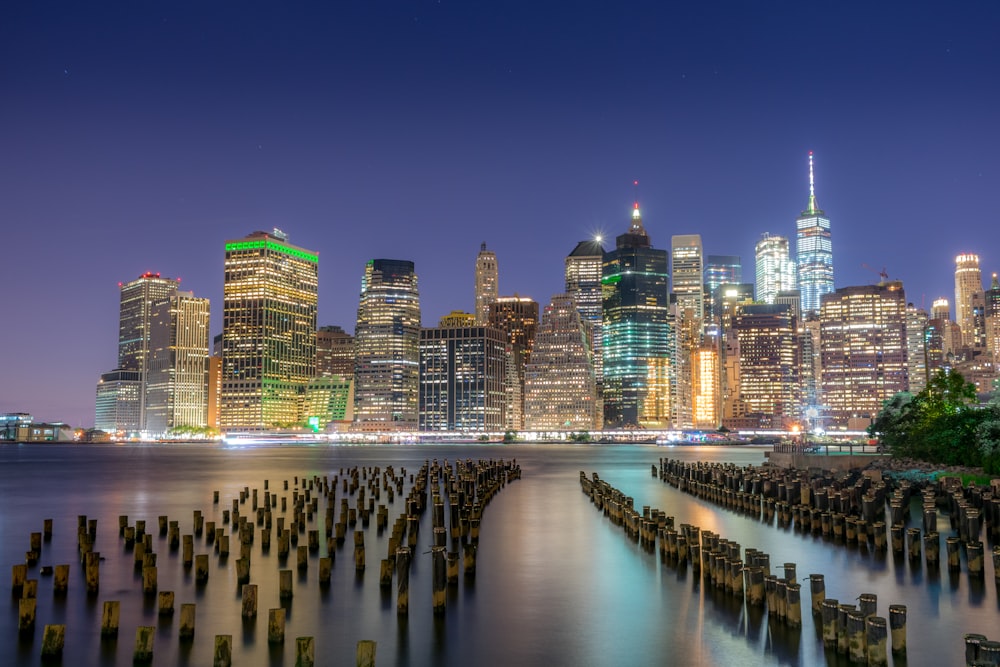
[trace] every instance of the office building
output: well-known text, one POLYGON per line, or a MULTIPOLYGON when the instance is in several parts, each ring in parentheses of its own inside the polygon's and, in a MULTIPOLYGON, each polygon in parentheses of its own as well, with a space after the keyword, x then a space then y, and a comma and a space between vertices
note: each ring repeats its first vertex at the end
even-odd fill
POLYGON ((499 294, 498 287, 498 265, 495 253, 487 249, 485 242, 481 244, 481 249, 477 256, 475 271, 475 323, 481 326, 486 324, 491 304, 496 300, 499 294))
POLYGON ((906 305, 906 338, 908 391, 915 394, 923 390, 927 382, 927 357, 925 335, 925 331, 928 321, 928 316, 925 310, 916 308, 911 302, 906 305))
POLYGON ((257 231, 241 239, 227 241, 225 245, 225 274, 223 300, 222 383, 220 401, 220 426, 223 431, 256 431, 293 427, 301 424, 301 400, 307 383, 315 376, 318 287, 318 256, 315 252, 290 244, 287 235, 276 229, 269 233, 257 231))
POLYGON ((318 329, 316 343, 316 377, 354 376, 354 337, 347 333, 340 326, 325 326, 318 329))
POLYGON ((506 428, 506 405, 507 339, 504 332, 494 327, 469 324, 459 321, 451 325, 446 317, 440 327, 421 329, 420 334, 419 431, 434 431, 498 432, 506 428))
POLYGON ((974 296, 983 291, 982 280, 978 255, 972 254, 959 254, 955 260, 955 308, 954 319, 961 329, 962 344, 971 347, 976 344, 976 332, 974 306, 974 296))
POLYGON ((909 388, 906 325, 906 303, 902 282, 886 281, 879 284, 840 288, 823 297, 820 316, 822 368, 822 390, 832 424, 846 427, 851 430, 864 430, 878 414, 886 400, 909 388))
POLYGON ((721 357, 718 341, 706 340, 692 354, 691 368, 692 388, 692 427, 698 429, 716 429, 721 425, 722 413, 722 399, 721 382, 722 378, 721 357))
POLYGON ((375 259, 367 263, 362 284, 355 334, 355 427, 364 431, 416 431, 418 426, 419 400, 419 347, 421 318, 418 284, 413 262, 403 260, 375 259))
POLYGON ((742 404, 737 412, 756 420, 754 427, 788 427, 799 418, 801 403, 801 354, 796 320, 789 304, 748 304, 740 307, 732 322, 732 328, 738 343, 739 367, 738 401, 742 404))
POLYGON ((809 151, 809 196, 807 206, 796 220, 796 266, 799 290, 802 298, 802 310, 807 313, 816 313, 819 309, 822 296, 834 291, 833 254, 831 240, 830 221, 817 205, 814 182, 813 153, 809 151))
POLYGON ((354 409, 354 375, 334 374, 321 376, 310 379, 306 386, 304 399, 303 418, 304 423, 315 432, 335 430, 345 431, 353 421, 354 409))
POLYGON ((193 293, 179 291, 153 304, 151 312, 150 343, 150 359, 146 381, 146 390, 144 430, 154 437, 168 435, 173 430, 188 427, 200 429, 208 427, 209 377, 209 300, 195 297, 193 293))
POLYGON ((539 317, 538 303, 530 298, 516 295, 509 297, 499 297, 491 306, 487 324, 504 332, 507 339, 509 360, 506 376, 507 387, 506 428, 515 431, 523 428, 524 407, 523 402, 524 372, 525 366, 530 360, 539 317))
POLYGON ((992 273, 991 288, 984 293, 984 310, 986 329, 986 342, 987 348, 992 357, 994 364, 1000 365, 1000 282, 996 273, 992 273))
POLYGON ((740 256, 722 255, 710 255, 705 257, 703 281, 705 290, 705 320, 718 323, 718 304, 716 300, 716 290, 722 285, 726 284, 733 285, 742 283, 742 265, 740 256))
POLYGON ((95 428, 110 434, 116 439, 133 438, 139 437, 141 424, 142 390, 141 372, 135 370, 116 369, 110 372, 102 374, 96 388, 95 428))
POLYGON ((676 381, 674 365, 674 337, 669 304, 668 256, 666 251, 654 249, 644 228, 637 201, 633 207, 631 223, 627 231, 616 238, 616 247, 605 255, 602 271, 603 299, 603 386, 604 424, 606 428, 638 427, 653 428, 667 428, 671 422, 673 392, 676 381))
POLYGON ((591 352, 588 344, 586 326, 581 318, 575 300, 568 294, 554 295, 545 309, 536 333, 531 360, 526 364, 524 389, 525 429, 540 431, 558 430, 587 431, 601 428, 601 416, 598 409, 597 390, 591 352))
POLYGON ((789 243, 786 237, 769 234, 765 233, 755 247, 756 300, 761 303, 770 304, 774 302, 778 292, 796 289, 796 276, 795 265, 789 255, 789 243))
POLYGON ((600 236, 593 240, 579 242, 565 260, 565 292, 573 298, 582 319, 587 328, 589 343, 593 358, 595 375, 600 395, 603 374, 601 357, 602 293, 601 280, 604 250, 600 236))

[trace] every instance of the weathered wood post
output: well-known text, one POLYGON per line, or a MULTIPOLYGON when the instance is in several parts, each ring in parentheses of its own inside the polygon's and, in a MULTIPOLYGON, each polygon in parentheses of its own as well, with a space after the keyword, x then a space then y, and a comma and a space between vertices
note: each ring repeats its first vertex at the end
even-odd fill
POLYGON ((133 658, 133 663, 147 663, 152 661, 155 635, 155 626, 139 626, 136 631, 133 658))
POLYGON ((26 579, 22 589, 22 598, 37 598, 38 579, 26 579))
POLYGON ((23 635, 28 635, 34 631, 36 620, 36 616, 37 598, 21 598, 18 602, 19 612, 18 631, 23 635))
POLYGON ((314 638, 310 636, 308 637, 296 637, 296 658, 295 667, 314 667, 315 663, 315 647, 314 638))
POLYGON ((375 667, 376 649, 376 642, 372 640, 361 640, 357 642, 356 651, 356 667, 375 667))
POLYGON ((44 627, 42 644, 41 649, 41 655, 43 660, 58 660, 62 656, 65 640, 65 625, 60 624, 58 625, 47 625, 44 627))
POLYGON ((821 607, 822 603, 825 598, 825 578, 823 574, 811 574, 809 577, 810 583, 811 605, 811 610, 813 615, 818 615, 821 611, 821 607))
POLYGON ((877 595, 872 593, 862 593, 859 597, 859 609, 866 618, 877 614, 877 595))
POLYGON ((164 616, 172 615, 174 611, 175 592, 171 591, 162 591, 158 593, 158 611, 159 615, 164 616))
POLYGON ((892 649, 892 653, 906 653, 906 618, 907 610, 905 605, 897 604, 889 605, 889 622, 891 635, 892 649))
POLYGON ((976 633, 968 633, 964 636, 965 644, 965 657, 966 665, 975 665, 979 664, 980 652, 980 646, 982 642, 987 641, 987 636, 976 633))
POLYGON ((968 569, 970 577, 979 577, 983 576, 984 557, 984 549, 982 541, 978 540, 974 540, 969 542, 966 546, 968 565, 968 569))
POLYGON ((95 594, 99 592, 100 573, 99 569, 100 563, 100 556, 99 552, 91 552, 85 553, 85 565, 86 589, 89 594, 95 594))
POLYGON ((864 663, 867 658, 867 652, 865 628, 865 615, 859 610, 851 610, 847 613, 847 630, 849 646, 849 658, 852 662, 859 663, 864 663))
POLYGON ((824 646, 828 648, 834 648, 837 646, 838 620, 838 612, 839 608, 838 599, 823 599, 821 604, 822 634, 824 646))
POLYGON ((404 616, 408 614, 409 590, 409 577, 410 549, 407 547, 400 547, 396 553, 397 579, 397 613, 404 616))
POLYGON ((912 561, 919 561, 921 557, 921 534, 920 529, 914 527, 906 530, 908 551, 909 559, 912 561))
POLYGON ((12 594, 20 597, 27 574, 27 565, 22 563, 12 566, 12 576, 11 580, 12 594))
POLYGON ((839 604, 837 618, 837 653, 844 655, 848 655, 850 650, 850 637, 848 631, 848 616, 850 612, 855 610, 855 605, 851 604, 839 604))
POLYGON ((359 530, 354 532, 354 559, 356 572, 363 572, 365 569, 365 555, 364 532, 359 530))
POLYGON ((800 585, 797 583, 790 583, 786 585, 786 596, 785 615, 787 624, 794 628, 801 627, 801 612, 800 585))
POLYGON ((300 571, 306 571, 308 568, 308 560, 309 554, 307 545, 299 545, 297 548, 297 569, 300 571))
POLYGON ((53 587, 55 593, 64 594, 68 590, 69 564, 60 564, 55 566, 54 572, 53 587))
POLYGON ((188 534, 182 536, 182 562, 185 569, 190 568, 193 562, 194 553, 193 544, 193 535, 186 535, 188 534))
POLYGON ((101 628, 101 634, 102 638, 116 638, 118 635, 120 615, 120 601, 105 601, 103 605, 101 628))
POLYGON ((934 568, 939 565, 940 543, 940 539, 939 535, 935 530, 924 534, 924 550, 926 562, 929 568, 934 568))
POLYGON ((444 614, 446 605, 446 590, 447 582, 445 546, 432 546, 432 598, 433 612, 438 615, 444 614))
POLYGON ((476 558, 477 544, 469 542, 469 543, 463 544, 463 565, 464 575, 467 579, 471 579, 475 578, 476 570, 476 558))
POLYGON ((242 617, 248 619, 257 617, 257 610, 258 588, 256 584, 244 584, 242 587, 241 610, 242 617))
POLYGON ((327 556, 319 558, 319 582, 321 586, 328 586, 331 580, 333 560, 332 557, 327 556))
POLYGON ((231 667, 232 663, 232 635, 216 635, 215 640, 213 658, 213 667, 231 667))
POLYGON ((284 642, 285 632, 285 624, 286 610, 283 608, 274 608, 269 609, 268 620, 268 640, 269 644, 279 644, 284 642))
POLYGON ((871 616, 866 618, 867 665, 870 667, 885 667, 888 663, 887 640, 887 627, 885 618, 876 616, 871 616))
POLYGON ((209 576, 209 558, 207 554, 200 554, 195 556, 195 579, 197 583, 203 583, 207 581, 209 576))
POLYGON ((960 538, 952 536, 946 538, 945 543, 946 541, 947 564, 950 571, 956 571, 960 570, 960 538))
POLYGON ((181 605, 179 637, 182 641, 193 639, 195 631, 196 605, 193 603, 185 603, 181 605))
POLYGON ((292 580, 292 571, 288 569, 279 571, 279 595, 280 599, 289 599, 293 597, 292 580))

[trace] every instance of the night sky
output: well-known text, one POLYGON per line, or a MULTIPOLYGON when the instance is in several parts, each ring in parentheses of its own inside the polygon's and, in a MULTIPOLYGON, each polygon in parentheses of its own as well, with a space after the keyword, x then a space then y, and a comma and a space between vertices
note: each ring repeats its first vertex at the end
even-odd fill
POLYGON ((741 254, 747 281, 752 281, 754 244, 763 232, 794 237, 794 220, 807 203, 807 152, 815 152, 818 202, 832 220, 836 285, 876 283, 879 269, 904 282, 908 300, 929 306, 934 297, 954 298, 954 255, 980 253, 985 280, 1000 267, 1000 39, 998 2, 581 2, 444 0, 401 2, 54 2, 14 0, 0 6, 0 219, 4 236, 0 269, 6 306, 0 337, 0 411, 21 411, 82 427, 93 425, 95 383, 116 364, 119 285, 148 270, 183 279, 182 287, 212 300, 212 334, 220 332, 224 241, 278 226, 294 244, 320 252, 319 325, 337 324, 352 332, 364 263, 376 257, 413 260, 419 277, 425 326, 454 309, 472 311, 474 259, 483 241, 499 256, 501 294, 529 295, 543 304, 563 287, 563 261, 577 242, 600 232, 612 237, 628 228, 635 178, 645 226, 655 247, 669 249, 671 234, 701 233, 706 254, 741 254))

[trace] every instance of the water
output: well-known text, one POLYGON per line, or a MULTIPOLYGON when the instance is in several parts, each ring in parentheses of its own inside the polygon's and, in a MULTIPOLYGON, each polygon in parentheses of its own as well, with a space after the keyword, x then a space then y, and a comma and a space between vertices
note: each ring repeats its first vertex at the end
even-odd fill
MULTIPOLYGON (((228 449, 216 446, 5 445, 0 448, 0 552, 6 590, 11 565, 23 562, 31 532, 41 532, 44 518, 54 518, 53 538, 43 545, 40 565, 71 564, 68 595, 54 597, 51 578, 31 567, 28 576, 39 580, 36 630, 26 638, 18 638, 18 602, 12 595, 0 620, 0 665, 38 665, 44 624, 67 625, 63 665, 131 665, 136 626, 155 625, 154 665, 211 665, 215 634, 233 635, 233 665, 294 665, 296 636, 315 636, 317 664, 352 664, 357 640, 377 640, 377 665, 802 665, 847 664, 843 658, 825 652, 809 610, 809 573, 824 573, 828 597, 851 603, 864 591, 878 594, 878 615, 888 616, 888 604, 908 605, 908 659, 914 664, 964 664, 964 633, 976 632, 1000 639, 1000 610, 988 548, 983 582, 894 559, 766 524, 692 498, 650 476, 650 467, 659 457, 761 464, 764 449, 578 445, 318 446, 228 449), (258 618, 243 622, 235 570, 239 547, 233 536, 229 560, 223 564, 202 538, 195 538, 195 553, 210 553, 210 581, 201 587, 156 529, 159 514, 180 522, 181 534, 191 533, 193 509, 222 526, 222 513, 245 486, 282 495, 281 482, 298 479, 337 474, 342 467, 391 465, 412 472, 432 459, 516 458, 524 473, 496 496, 483 514, 475 580, 450 588, 444 618, 431 614, 430 548, 418 549, 410 580, 409 618, 397 618, 395 588, 383 593, 378 584, 379 560, 385 556, 388 532, 378 535, 374 519, 366 532, 367 568, 361 577, 355 575, 350 537, 336 554, 330 588, 318 586, 318 557, 326 555, 325 541, 304 574, 294 573, 294 598, 279 603, 277 570, 295 568, 294 550, 286 563, 279 563, 275 538, 269 554, 261 554, 257 535, 250 579, 259 586, 258 618), (690 568, 678 571, 626 539, 582 494, 578 479, 580 470, 597 474, 644 505, 660 508, 681 523, 690 523, 771 555, 772 570, 794 561, 802 587, 803 628, 794 632, 703 584, 690 568), (158 557, 159 591, 175 590, 175 616, 158 617, 155 597, 147 598, 117 530, 119 514, 146 521, 158 557), (103 557, 99 595, 88 597, 76 551, 77 515, 99 520, 95 549, 103 557), (100 641, 101 612, 104 600, 121 601, 121 624, 118 641, 100 641), (280 606, 287 609, 286 642, 274 648, 267 644, 267 609, 280 606), (183 644, 178 638, 180 604, 197 603, 195 641, 183 644), (212 491, 220 491, 220 504, 212 504, 212 491)), ((430 511, 422 515, 420 546, 430 545, 430 511)), ((389 507, 389 526, 404 509, 400 496, 389 507)), ((942 544, 950 533, 946 517, 939 518, 942 544)), ((322 528, 322 509, 308 528, 322 528)), ((889 664, 906 665, 906 658, 894 657, 889 664)))

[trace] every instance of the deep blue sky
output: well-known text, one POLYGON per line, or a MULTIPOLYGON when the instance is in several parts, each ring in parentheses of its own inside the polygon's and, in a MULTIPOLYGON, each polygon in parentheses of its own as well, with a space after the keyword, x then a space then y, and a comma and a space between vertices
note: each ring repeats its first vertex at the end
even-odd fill
POLYGON ((563 259, 576 243, 600 230, 610 237, 627 228, 635 178, 647 228, 655 247, 668 248, 672 234, 701 233, 707 254, 740 254, 751 277, 753 244, 763 232, 794 236, 794 220, 807 201, 806 154, 815 151, 818 202, 832 220, 837 287, 879 280, 864 262, 903 281, 910 301, 953 300, 953 260, 959 252, 979 252, 985 275, 1000 268, 1000 159, 1000 4, 993 2, 528 2, 53 2, 14 0, 0 6, 0 210, 4 240, 0 270, 7 306, 0 335, 0 410, 30 411, 39 419, 92 425, 95 382, 116 362, 118 284, 149 270, 182 278, 183 287, 213 300, 213 334, 221 330, 223 243, 257 229, 283 228, 293 243, 320 252, 320 323, 353 328, 363 263, 374 256, 415 261, 426 326, 453 309, 472 310, 474 258, 483 240, 499 255, 501 294, 521 293, 543 302, 562 289, 563 259))

